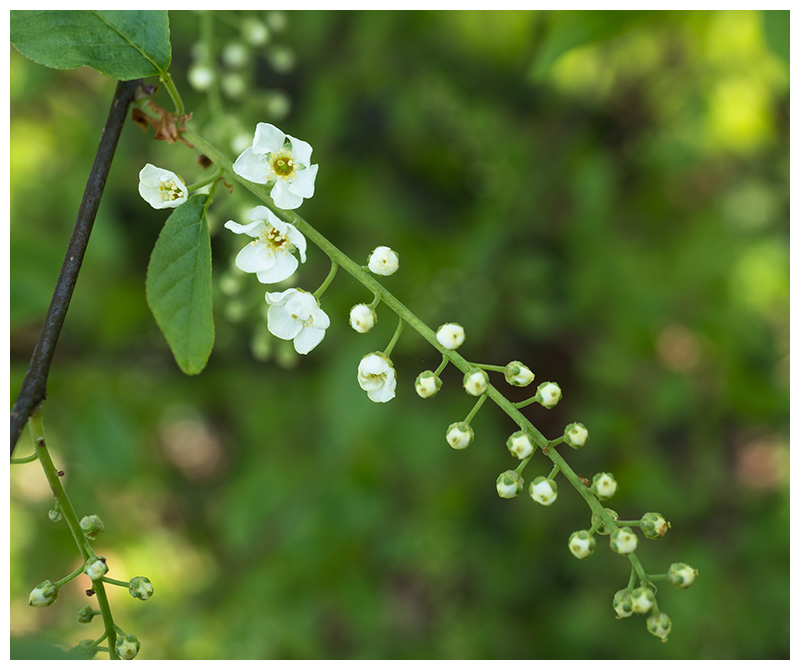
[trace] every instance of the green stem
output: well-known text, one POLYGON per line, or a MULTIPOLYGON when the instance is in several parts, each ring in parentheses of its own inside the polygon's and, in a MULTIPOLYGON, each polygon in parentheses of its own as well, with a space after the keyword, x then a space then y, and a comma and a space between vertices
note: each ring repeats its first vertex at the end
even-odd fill
POLYGON ((102 582, 122 587, 129 588, 130 582, 126 582, 118 580, 103 576, 101 579, 102 582))
POLYGON ((376 293, 374 293, 374 300, 368 305, 372 310, 376 309, 381 300, 381 298, 380 294, 376 293))
POLYGON ((505 372, 506 366, 501 366, 489 364, 479 364, 475 363, 474 366, 485 370, 501 372, 505 372))
POLYGON ((520 409, 532 404, 537 401, 536 395, 532 397, 514 404, 514 408, 520 409))
POLYGON ((549 474, 547 478, 548 479, 553 480, 557 475, 560 469, 558 465, 555 465, 549 474))
POLYGON ((434 375, 438 377, 443 371, 446 367, 449 361, 446 357, 443 357, 443 359, 441 363, 434 373, 434 375))
MULTIPOLYGON (((294 226, 332 260, 336 262, 349 274, 374 294, 412 328, 447 360, 465 374, 475 367, 456 351, 445 349, 436 338, 435 332, 422 321, 368 272, 339 249, 294 211, 286 211, 276 207, 269 194, 268 186, 250 182, 233 173, 231 159, 190 129, 182 135, 210 159, 252 193, 277 215, 294 226)), ((615 521, 556 450, 551 447, 546 454, 584 499, 590 508, 611 532, 617 527, 615 521)), ((519 410, 523 407, 534 402, 535 398, 515 404, 490 384, 485 394, 516 423, 529 432, 533 440, 543 449, 550 443, 519 410)), ((629 559, 641 580, 646 581, 647 576, 635 554, 627 554, 629 559)))
POLYGON ((10 459, 10 463, 15 464, 20 464, 32 462, 38 459, 38 454, 35 452, 29 456, 25 457, 13 458, 10 459))
POLYGON ((332 281, 335 275, 338 268, 338 264, 332 260, 331 263, 331 268, 326 278, 317 290, 313 293, 314 297, 318 300, 324 293, 332 281))
POLYGON ((484 403, 487 397, 484 393, 478 399, 464 421, 466 423, 469 425, 471 421, 477 413, 480 408, 484 403))
POLYGON ((402 315, 400 315, 398 325, 392 338, 389 344, 383 352, 385 356, 390 357, 392 351, 397 342, 402 331, 404 326, 404 321, 402 315))
POLYGON ((522 474, 522 473, 530 460, 533 456, 533 454, 532 454, 526 458, 519 464, 515 470, 518 474, 522 474))
MULTIPOLYGON (((40 462, 49 485, 84 562, 94 559, 96 555, 89 542, 80 527, 80 523, 74 508, 63 487, 57 470, 46 445, 42 413, 42 405, 39 404, 29 418, 29 428, 34 444, 37 456, 40 462)), ((103 617, 104 627, 109 638, 111 650, 110 657, 115 660, 117 656, 114 647, 116 636, 113 619, 101 580, 97 580, 92 582, 103 617)))
POLYGON ((615 525, 622 527, 622 526, 631 527, 640 527, 641 523, 641 520, 629 521, 625 521, 617 520, 615 525))
POLYGON ((223 172, 221 169, 217 168, 212 175, 206 178, 187 187, 190 194, 197 190, 217 180, 222 176, 223 172))
POLYGON ((648 580, 652 582, 659 581, 664 581, 669 579, 669 577, 667 573, 663 573, 665 574, 649 575, 648 576, 648 580))
POLYGON ((71 581, 83 573, 85 565, 83 564, 74 571, 65 577, 52 584, 57 588, 60 588, 67 583, 71 581))
POLYGON ((183 103, 180 94, 177 89, 171 76, 168 72, 165 72, 160 75, 160 80, 164 85, 174 104, 176 109, 175 116, 179 117, 183 115, 185 111, 183 103))

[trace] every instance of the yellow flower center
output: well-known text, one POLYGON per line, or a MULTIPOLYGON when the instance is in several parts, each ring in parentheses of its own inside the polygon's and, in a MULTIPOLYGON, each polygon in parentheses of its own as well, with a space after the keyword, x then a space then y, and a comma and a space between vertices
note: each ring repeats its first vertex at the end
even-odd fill
POLYGON ((159 186, 159 193, 162 200, 174 201, 182 196, 181 190, 175 182, 174 180, 171 179, 161 182, 159 186))
POLYGON ((270 154, 269 162, 273 172, 280 178, 291 180, 295 170, 295 164, 289 151, 284 150, 276 154, 270 154))

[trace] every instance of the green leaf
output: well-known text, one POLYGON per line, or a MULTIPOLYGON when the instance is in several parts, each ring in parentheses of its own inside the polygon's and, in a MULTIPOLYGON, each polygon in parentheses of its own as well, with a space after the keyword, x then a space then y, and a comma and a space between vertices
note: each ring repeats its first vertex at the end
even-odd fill
POLYGON ((211 248, 205 210, 207 195, 197 195, 178 207, 168 219, 153 249, 146 278, 146 297, 151 310, 171 349, 178 365, 185 374, 198 374, 205 367, 214 344, 214 328, 212 308, 211 273, 211 248))
POLYGON ((790 10, 767 10, 762 12, 762 17, 765 41, 770 50, 784 61, 788 67, 790 63, 790 10))
POLYGON ((86 65, 114 79, 129 80, 158 74, 165 75, 172 60, 167 11, 121 11, 57 10, 37 11, 18 10, 11 12, 10 28, 12 45, 21 53, 32 61, 55 69, 70 69, 86 65))

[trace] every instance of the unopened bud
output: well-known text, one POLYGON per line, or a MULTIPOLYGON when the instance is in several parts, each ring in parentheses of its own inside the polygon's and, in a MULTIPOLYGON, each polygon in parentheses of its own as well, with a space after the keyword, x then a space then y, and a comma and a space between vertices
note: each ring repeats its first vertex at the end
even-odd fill
POLYGON ((474 437, 474 432, 470 425, 465 422, 457 422, 450 425, 446 433, 446 438, 449 445, 453 448, 459 450, 464 449, 470 445, 474 437))
POLYGON ((695 569, 685 563, 672 563, 668 570, 668 578, 671 584, 679 588, 685 589, 691 586, 699 572, 695 569))
POLYGON ((610 546, 613 551, 620 554, 629 554, 634 552, 638 545, 638 538, 634 531, 626 527, 620 527, 612 532, 610 538, 610 546))
POLYGON ((617 491, 618 485, 613 475, 609 473, 599 473, 594 475, 591 486, 591 491, 596 495, 599 500, 607 500, 614 496, 617 491))
POLYGON ((90 605, 85 605, 78 610, 77 618, 79 623, 90 623, 93 619, 95 615, 95 611, 93 609, 90 605))
POLYGON ((98 556, 86 565, 84 571, 92 581, 100 580, 109 570, 104 557, 98 556))
POLYGON ((596 541, 592 534, 586 530, 580 530, 572 533, 569 538, 568 545, 571 552, 576 558, 583 559, 591 555, 594 551, 596 547, 596 541))
POLYGON ((512 361, 506 365, 504 372, 506 381, 511 385, 519 387, 524 387, 532 383, 535 377, 534 373, 525 365, 518 361, 512 361))
POLYGON ((556 383, 550 382, 544 382, 538 386, 535 398, 542 406, 549 409, 555 406, 560 401, 562 394, 560 387, 556 383))
POLYGON ((89 515, 91 516, 86 516, 81 519, 80 524, 81 529, 88 539, 94 541, 104 530, 104 525, 101 519, 96 515, 89 515))
POLYGON ((631 594, 631 601, 632 611, 636 614, 645 614, 651 610, 655 602, 655 595, 653 590, 649 587, 637 587, 631 594))
POLYGON ((29 598, 29 605, 35 607, 45 607, 50 605, 56 600, 58 593, 58 588, 55 587, 50 580, 45 580, 36 586, 31 592, 29 598))
POLYGON ((544 506, 549 506, 553 504, 557 498, 558 491, 556 482, 543 476, 538 476, 533 480, 529 486, 529 495, 534 501, 544 506))
POLYGON ((527 432, 521 430, 512 434, 508 439, 506 444, 511 454, 522 460, 529 457, 534 451, 534 446, 527 432))
POLYGON ((145 601, 153 595, 154 590, 152 584, 148 578, 142 576, 138 576, 131 579, 129 583, 129 592, 132 597, 145 601))
POLYGON ((589 436, 588 431, 582 423, 572 422, 565 429, 564 436, 564 440, 571 448, 578 449, 584 446, 589 436))
POLYGON ((352 307, 350 312, 349 321, 352 328, 357 332, 362 334, 367 332, 373 328, 377 321, 377 316, 375 311, 367 305, 362 303, 352 307))
POLYGON ((631 589, 623 589, 616 592, 613 599, 613 607, 617 615, 616 619, 620 619, 629 617, 633 614, 631 593, 631 589))
POLYGON ((662 642, 667 642, 668 636, 671 631, 672 625, 670 617, 663 612, 659 611, 653 613, 647 620, 646 624, 649 632, 655 636, 661 639, 662 642))
MULTIPOLYGON (((596 528, 596 533, 602 535, 609 535, 612 529, 607 528, 604 522, 600 521, 596 528)), ((605 510, 615 521, 618 520, 619 516, 618 512, 610 508, 604 508, 605 510)), ((591 517, 591 524, 593 528, 598 518, 597 513, 593 513, 591 517)))
POLYGON ((435 375, 433 371, 427 370, 419 374, 415 382, 415 389, 418 395, 422 398, 429 398, 435 396, 439 391, 442 385, 441 379, 435 375))
POLYGON ((513 470, 509 470, 500 474, 495 482, 499 497, 508 499, 516 497, 524 488, 524 480, 520 474, 513 470))
POLYGON ((476 368, 474 368, 465 374, 463 381, 464 388, 470 395, 479 396, 483 394, 488 390, 489 384, 489 379, 487 373, 483 370, 476 368))
POLYGON ((656 539, 664 536, 671 524, 666 521, 661 514, 649 512, 644 514, 641 520, 640 525, 643 534, 650 539, 656 539))
POLYGON ((446 323, 439 327, 436 334, 436 339, 445 349, 454 350, 461 346, 465 340, 465 332, 463 327, 457 323, 446 323))
POLYGON ((130 660, 136 657, 140 648, 140 642, 135 636, 122 633, 117 636, 115 647, 115 651, 120 658, 124 660, 130 660))

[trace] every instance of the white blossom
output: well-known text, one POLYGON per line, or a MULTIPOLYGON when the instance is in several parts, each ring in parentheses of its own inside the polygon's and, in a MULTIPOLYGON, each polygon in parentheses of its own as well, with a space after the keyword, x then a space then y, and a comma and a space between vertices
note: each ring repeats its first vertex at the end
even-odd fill
POLYGON ((399 255, 389 247, 385 246, 378 246, 372 252, 368 260, 368 268, 374 274, 382 276, 388 276, 393 274, 399 269, 399 255))
POLYGON ((445 349, 454 350, 463 344, 465 337, 465 333, 464 329, 460 324, 454 323, 446 323, 439 327, 436 334, 436 339, 445 349))
POLYGON ((351 308, 349 319, 351 327, 359 333, 365 333, 372 329, 377 321, 377 316, 374 310, 364 303, 358 304, 351 308))
POLYGON ((226 228, 237 234, 245 234, 255 238, 239 252, 235 260, 236 267, 245 272, 255 273, 259 281, 266 284, 279 282, 291 276, 299 265, 295 252, 299 254, 301 263, 306 261, 306 239, 293 225, 281 220, 264 206, 257 206, 250 211, 251 224, 242 225, 230 220, 224 224, 226 228))
POLYGON ((310 144, 286 134, 272 124, 258 122, 252 145, 243 151, 233 164, 234 172, 248 181, 261 184, 274 183, 271 195, 277 207, 290 210, 299 207, 304 199, 313 197, 318 166, 311 164, 312 148, 310 144))
POLYGON ((155 209, 174 208, 186 202, 188 198, 188 190, 183 180, 173 172, 160 168, 148 163, 139 173, 139 192, 142 198, 155 209))
POLYGON ((363 357, 359 364, 357 377, 360 387, 368 393, 368 397, 374 402, 382 403, 387 402, 395 397, 396 379, 395 371, 390 359, 383 353, 376 352, 363 357))
POLYGON ((265 299, 269 307, 267 317, 267 326, 270 333, 281 339, 292 340, 295 350, 300 354, 307 354, 321 342, 330 323, 328 315, 320 308, 318 300, 310 293, 299 289, 291 288, 282 292, 266 293, 265 299))

